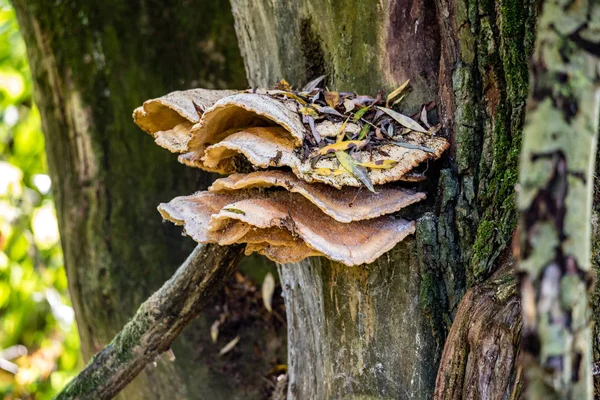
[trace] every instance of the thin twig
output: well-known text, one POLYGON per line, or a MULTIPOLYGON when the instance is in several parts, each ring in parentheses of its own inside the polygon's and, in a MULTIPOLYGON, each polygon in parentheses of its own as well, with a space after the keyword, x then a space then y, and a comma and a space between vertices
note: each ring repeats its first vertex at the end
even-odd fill
POLYGON ((94 356, 86 368, 67 385, 54 399, 60 400, 71 399, 110 399, 116 395, 143 370, 146 365, 152 362, 160 355, 169 349, 171 344, 180 333, 198 314, 211 296, 227 279, 234 270, 243 252, 243 246, 222 247, 217 245, 199 245, 166 283, 145 302, 141 305, 136 314, 114 338, 108 346, 94 356))

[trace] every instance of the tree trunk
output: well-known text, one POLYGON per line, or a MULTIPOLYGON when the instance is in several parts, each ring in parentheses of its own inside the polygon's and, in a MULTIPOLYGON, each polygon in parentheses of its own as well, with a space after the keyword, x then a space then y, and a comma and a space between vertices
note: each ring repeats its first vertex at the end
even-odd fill
MULTIPOLYGON (((70 289, 85 358, 89 358, 107 344, 133 315, 141 303, 166 281, 194 247, 192 240, 182 238, 179 229, 163 223, 155 207, 161 202, 206 186, 210 177, 177 164, 175 157, 155 145, 152 140, 132 123, 131 112, 145 100, 174 90, 195 87, 245 87, 243 68, 234 33, 230 5, 224 0, 161 2, 157 1, 79 0, 55 1, 51 6, 41 0, 13 0, 25 39, 36 90, 36 101, 41 113, 70 289)), ((210 341, 209 328, 220 312, 216 306, 226 301, 221 293, 197 321, 176 341, 173 350, 178 361, 157 360, 157 367, 150 366, 124 392, 123 399, 241 399, 262 397, 262 376, 285 351, 277 332, 259 320, 238 321, 243 332, 222 331, 217 345, 210 341), (218 358, 218 349, 239 333, 242 339, 237 347, 237 358, 218 358)))
MULTIPOLYGON (((326 85, 333 90, 349 90, 373 95, 381 89, 393 89, 410 77, 413 91, 403 104, 408 113, 417 112, 420 104, 436 99, 440 121, 445 125, 442 132, 453 144, 445 159, 429 165, 428 203, 414 211, 418 219, 417 234, 371 265, 349 268, 320 258, 279 268, 288 312, 289 368, 289 399, 336 398, 354 396, 412 399, 432 398, 444 341, 465 289, 489 277, 498 267, 512 263, 508 250, 517 218, 513 197, 528 83, 528 58, 532 48, 535 19, 534 0, 401 0, 324 2, 319 0, 276 2, 265 0, 231 0, 238 38, 251 86, 267 86, 282 78, 299 85, 321 74, 327 74, 326 85)), ((456 397, 447 397, 440 387, 437 398, 502 398, 512 392, 518 329, 510 328, 500 344, 481 339, 465 347, 463 334, 452 335, 463 362, 441 364, 439 383, 452 377, 456 397), (503 373, 484 372, 470 361, 484 355, 510 354, 503 373)), ((499 295, 490 303, 481 300, 491 292, 477 289, 464 302, 485 304, 488 319, 501 310, 509 320, 496 322, 499 330, 506 323, 518 327, 518 305, 513 296, 499 295)), ((465 329, 471 318, 457 318, 453 331, 465 329)), ((495 279, 486 285, 500 285, 495 279)))

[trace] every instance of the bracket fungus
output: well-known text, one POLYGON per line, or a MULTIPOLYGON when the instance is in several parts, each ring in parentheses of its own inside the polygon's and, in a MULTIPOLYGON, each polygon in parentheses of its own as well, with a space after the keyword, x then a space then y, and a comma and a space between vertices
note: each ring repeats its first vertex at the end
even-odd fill
MULTIPOLYGON (((371 263, 415 231, 415 222, 398 215, 401 210, 424 199, 425 194, 407 185, 424 179, 424 174, 417 170, 424 161, 438 159, 448 147, 447 139, 435 135, 440 128, 428 123, 425 105, 420 115, 421 124, 412 118, 382 106, 381 97, 358 96, 352 93, 332 92, 314 87, 294 92, 284 80, 276 90, 216 91, 197 89, 172 93, 160 98, 147 101, 133 113, 135 122, 154 137, 157 144, 181 155, 178 160, 187 165, 231 176, 218 179, 205 191, 176 198, 157 207, 163 218, 183 226, 186 233, 197 242, 225 244, 246 243, 246 254, 257 252, 279 263, 296 262, 310 256, 322 256, 350 266, 371 263)), ((387 99, 385 106, 401 91, 396 89, 387 99)))

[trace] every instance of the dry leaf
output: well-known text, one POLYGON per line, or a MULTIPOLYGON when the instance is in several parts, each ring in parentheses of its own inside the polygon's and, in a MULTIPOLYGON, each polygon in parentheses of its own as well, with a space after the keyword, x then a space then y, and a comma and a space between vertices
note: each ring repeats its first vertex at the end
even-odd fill
POLYGON ((329 176, 331 175, 336 176, 344 173, 345 170, 341 169, 320 168, 319 168, 317 168, 313 170, 314 174, 325 176, 329 176))
POLYGON ((326 76, 327 75, 322 75, 314 79, 309 82, 303 87, 301 91, 310 93, 311 92, 315 89, 319 87, 318 86, 323 80, 326 76))
POLYGON ((371 192, 376 193, 374 189, 373 185, 366 171, 360 166, 357 163, 351 156, 346 153, 342 151, 336 151, 335 153, 337 158, 342 166, 355 177, 361 181, 371 192))
POLYGON ((314 109, 313 108, 308 106, 305 106, 301 108, 300 111, 303 115, 310 116, 314 118, 318 118, 319 116, 318 112, 314 109))
POLYGON ((407 80, 400 86, 388 95, 386 99, 386 107, 389 107, 389 102, 394 98, 401 94, 401 93, 407 86, 410 80, 411 79, 407 80))
POLYGON ((345 131, 349 118, 346 118, 346 119, 340 127, 336 135, 336 142, 340 142, 342 141, 344 137, 345 131))
POLYGON ((357 164, 361 166, 372 169, 387 169, 392 168, 398 164, 398 161, 394 160, 386 159, 388 160, 378 160, 374 162, 364 162, 357 164))
POLYGON ((377 108, 383 111, 403 126, 417 132, 426 133, 430 133, 411 118, 395 111, 384 107, 379 107, 377 108))
POLYGON ((392 141, 390 142, 398 146, 410 149, 419 150, 426 151, 424 152, 431 153, 436 153, 433 149, 423 146, 409 143, 400 141, 392 141))
POLYGON ((432 128, 428 121, 427 114, 427 107, 425 106, 423 106, 421 110, 420 117, 420 119, 429 130, 431 131, 431 127, 432 128))
POLYGON ((345 112, 347 113, 351 111, 355 108, 355 103, 350 99, 345 99, 343 103, 345 108, 345 112))
POLYGON ((222 356, 232 350, 238 343, 240 339, 240 336, 238 335, 232 340, 223 347, 219 352, 219 356, 222 356))
POLYGON ((275 281, 273 276, 269 271, 265 277, 261 288, 263 301, 265 307, 270 314, 272 311, 272 299, 275 287, 275 281))
POLYGON ((211 339, 213 343, 217 343, 217 341, 219 333, 220 322, 221 321, 217 320, 216 321, 215 320, 211 326, 210 331, 210 333, 211 339))
POLYGON ((336 142, 336 143, 326 146, 318 150, 316 154, 319 155, 325 155, 329 153, 333 153, 339 151, 344 151, 356 148, 356 149, 360 149, 366 144, 367 140, 352 140, 350 141, 336 142))
POLYGON ((325 100, 329 107, 334 108, 338 105, 340 98, 340 96, 338 92, 333 92, 325 91, 324 94, 325 100))

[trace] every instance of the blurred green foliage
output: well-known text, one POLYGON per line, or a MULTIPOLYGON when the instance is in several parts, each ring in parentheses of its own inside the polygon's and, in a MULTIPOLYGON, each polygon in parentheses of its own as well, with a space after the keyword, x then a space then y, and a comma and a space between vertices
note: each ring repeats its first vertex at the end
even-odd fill
POLYGON ((0 399, 49 399, 76 373, 81 364, 79 358, 79 341, 69 300, 54 208, 49 191, 51 183, 47 171, 40 117, 32 98, 32 82, 27 62, 24 43, 20 35, 14 11, 7 0, 0 0, 0 399))

